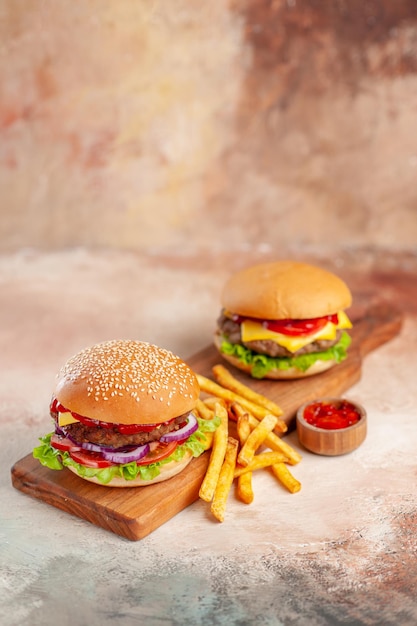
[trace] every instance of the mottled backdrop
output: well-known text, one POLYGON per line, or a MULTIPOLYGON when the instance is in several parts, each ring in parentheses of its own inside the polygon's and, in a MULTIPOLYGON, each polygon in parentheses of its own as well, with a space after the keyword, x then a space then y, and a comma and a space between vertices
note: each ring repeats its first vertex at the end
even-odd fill
POLYGON ((140 250, 229 248, 264 244, 278 250, 300 246, 329 250, 371 246, 392 250, 417 248, 417 4, 415 0, 221 0, 190 2, 186 0, 137 0, 66 2, 62 0, 1 0, 0 11, 0 250, 11 251, 22 247, 57 248, 85 245, 140 250))

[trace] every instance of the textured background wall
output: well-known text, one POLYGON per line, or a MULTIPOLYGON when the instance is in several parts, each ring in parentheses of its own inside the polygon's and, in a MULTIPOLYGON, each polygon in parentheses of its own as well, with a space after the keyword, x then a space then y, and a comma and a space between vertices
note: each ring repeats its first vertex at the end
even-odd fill
POLYGON ((78 246, 108 247, 140 250, 229 249, 264 244, 278 250, 297 247, 325 250, 373 246, 390 250, 417 250, 417 4, 415 0, 292 0, 130 1, 1 0, 0 11, 0 247, 4 252, 30 246, 45 249, 78 246))

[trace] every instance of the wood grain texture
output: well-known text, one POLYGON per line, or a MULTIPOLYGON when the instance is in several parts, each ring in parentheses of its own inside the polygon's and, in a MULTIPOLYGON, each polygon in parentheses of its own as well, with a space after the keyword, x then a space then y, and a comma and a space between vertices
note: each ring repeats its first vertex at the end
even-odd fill
MULTIPOLYGON (((181 473, 168 481, 145 487, 120 489, 100 486, 83 480, 69 471, 53 471, 43 466, 29 454, 15 463, 11 470, 12 483, 15 488, 31 496, 130 540, 135 541, 143 538, 173 517, 197 499, 199 488, 209 460, 208 452, 190 463, 181 473)), ((301 380, 285 381, 254 380, 238 370, 233 370, 234 375, 257 391, 269 397, 279 404, 283 410, 283 419, 292 429, 297 408, 305 402, 320 397, 341 395, 360 379, 362 359, 370 352, 396 336, 401 329, 402 321, 400 313, 388 305, 382 305, 367 311, 360 319, 355 320, 351 334, 352 340, 348 358, 341 364, 324 373, 301 380)), ((196 372, 211 378, 211 367, 221 360, 214 346, 209 346, 186 360, 196 372)))
POLYGON ((29 454, 13 465, 11 472, 13 487, 31 496, 130 540, 140 540, 188 506, 198 498, 198 491, 209 460, 207 452, 190 463, 183 472, 168 481, 145 487, 129 488, 113 488, 105 487, 88 482, 68 471, 54 471, 44 467, 29 454))

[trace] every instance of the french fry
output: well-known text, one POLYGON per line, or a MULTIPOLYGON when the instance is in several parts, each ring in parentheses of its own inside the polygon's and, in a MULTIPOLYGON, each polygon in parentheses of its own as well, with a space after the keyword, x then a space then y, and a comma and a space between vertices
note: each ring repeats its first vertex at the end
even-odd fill
POLYGON ((220 472, 211 505, 211 511, 214 516, 219 522, 223 522, 225 517, 226 505, 231 486, 234 479, 234 474, 238 449, 238 441, 232 437, 228 437, 226 451, 223 463, 220 472))
POLYGON ((214 411, 214 406, 218 403, 227 408, 226 402, 222 399, 218 397, 214 396, 208 396, 203 399, 203 403, 210 409, 214 411))
POLYGON ((283 413, 282 409, 273 401, 258 393, 239 381, 222 365, 218 363, 218 365, 213 366, 212 370, 215 380, 222 386, 236 393, 242 397, 247 399, 255 404, 266 408, 268 412, 278 417, 283 413))
POLYGON ((301 461, 302 457, 294 448, 284 441, 274 433, 270 433, 265 439, 264 444, 272 450, 283 453, 287 458, 287 462, 291 465, 296 465, 301 461))
POLYGON ((291 493, 295 493, 301 490, 301 484, 291 473, 285 463, 278 463, 271 466, 272 472, 275 476, 287 489, 291 493))
POLYGON ((240 415, 237 421, 237 431, 241 447, 244 445, 252 430, 249 423, 249 415, 245 412, 240 415))
POLYGON ((235 475, 234 473, 235 478, 238 477, 247 472, 252 472, 259 469, 283 462, 285 463, 287 459, 284 454, 274 451, 268 451, 257 454, 249 465, 246 466, 236 465, 235 475))
POLYGON ((197 412, 202 419, 209 420, 213 419, 214 415, 214 408, 212 409, 207 406, 199 397, 196 402, 196 407, 195 407, 197 412))
MULTIPOLYGON (((271 412, 261 406, 257 405, 250 401, 227 389, 207 378, 199 374, 196 374, 201 391, 208 393, 224 400, 230 403, 234 402, 238 402, 257 418, 261 419, 271 412)), ((276 428, 283 432, 287 432, 287 424, 278 418, 276 428)))
POLYGON ((262 407, 260 407, 246 400, 237 394, 225 388, 213 381, 197 373, 198 382, 201 390, 218 398, 220 398, 230 403, 231 402, 235 401, 239 402, 242 406, 251 411, 254 415, 258 415, 262 418, 268 412, 262 407))
POLYGON ((229 405, 229 418, 234 421, 238 422, 240 418, 246 415, 249 418, 250 415, 247 410, 244 409, 239 403, 235 401, 229 405))
POLYGON ((228 432, 228 414, 225 408, 218 403, 215 408, 215 414, 220 417, 221 422, 217 429, 215 430, 213 440, 209 463, 207 470, 199 491, 199 497, 207 502, 211 502, 214 494, 221 469, 225 456, 227 446, 228 432))
MULTIPOLYGON (((252 472, 247 472, 238 477, 237 482, 237 487, 236 492, 238 499, 247 504, 250 504, 254 498, 254 494, 252 484, 252 472)), ((237 431, 241 447, 243 446, 251 432, 251 429, 249 423, 249 417, 247 413, 242 413, 239 417, 237 423, 237 431)))
POLYGON ((256 451, 266 438, 269 433, 275 428, 277 418, 272 414, 265 416, 251 432, 246 440, 239 453, 238 458, 238 464, 246 466, 252 461, 256 451))
MULTIPOLYGON (((295 465, 301 461, 302 457, 295 449, 273 432, 270 432, 263 443, 272 450, 281 452, 287 456, 287 462, 292 465, 295 465)), ((233 403, 229 409, 229 417, 234 420, 238 421, 240 416, 246 413, 248 417, 249 424, 252 430, 257 427, 260 422, 254 416, 247 412, 237 403, 233 403)))
POLYGON ((291 446, 287 443, 272 433, 266 438, 264 443, 272 450, 279 451, 286 455, 287 459, 287 463, 291 465, 295 465, 299 463, 302 458, 300 454, 291 446))
POLYGON ((197 417, 204 419, 212 419, 216 416, 220 417, 220 425, 213 433, 205 433, 205 450, 211 449, 209 463, 199 491, 199 497, 210 504, 211 514, 220 522, 224 522, 227 502, 234 479, 237 479, 236 497, 243 503, 250 504, 255 498, 252 484, 253 472, 266 467, 291 494, 300 491, 302 485, 292 474, 287 465, 295 465, 301 461, 301 455, 280 436, 288 430, 286 423, 280 418, 282 411, 278 405, 240 382, 223 365, 215 365, 212 369, 216 382, 197 373, 197 377, 202 394, 197 401, 195 410, 197 417), (258 451, 262 445, 270 449, 262 452, 258 451), (229 427, 229 419, 236 423, 229 427))
POLYGON ((246 504, 251 504, 254 499, 254 493, 252 483, 252 472, 247 472, 240 475, 237 480, 237 484, 236 493, 239 500, 246 504))
POLYGON ((208 450, 212 448, 213 444, 214 436, 214 432, 205 432, 204 435, 205 439, 204 442, 202 442, 204 446, 204 450, 208 450))
MULTIPOLYGON (((300 454, 291 446, 273 432, 270 432, 263 443, 272 450, 281 452, 287 456, 287 462, 292 465, 294 465, 300 462, 302 458, 300 454)), ((240 415, 244 413, 244 409, 237 403, 233 403, 230 407, 229 412, 229 417, 234 420, 238 420, 240 415)), ((250 426, 252 430, 261 422, 248 412, 248 418, 250 426)))
MULTIPOLYGON (((215 408, 211 409, 204 404, 202 400, 198 398, 196 404, 194 411, 195 415, 200 418, 206 420, 212 420, 214 417, 214 409, 215 408)), ((214 432, 204 432, 204 441, 202 441, 205 450, 208 450, 212 448, 213 441, 214 437, 214 432)))

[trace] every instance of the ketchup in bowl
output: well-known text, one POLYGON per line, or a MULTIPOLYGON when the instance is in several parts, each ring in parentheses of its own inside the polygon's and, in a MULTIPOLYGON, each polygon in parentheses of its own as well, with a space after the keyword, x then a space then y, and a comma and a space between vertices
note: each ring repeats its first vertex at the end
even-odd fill
POLYGON ((315 427, 331 430, 346 428, 354 425, 362 418, 357 408, 350 402, 346 400, 341 400, 337 402, 325 401, 314 402, 306 406, 303 417, 306 422, 315 427))
POLYGON ((317 454, 332 456, 349 453, 355 449, 364 441, 367 431, 367 418, 366 411, 361 405, 343 398, 320 398, 306 403, 298 409, 296 419, 297 432, 300 443, 308 450, 317 454))

